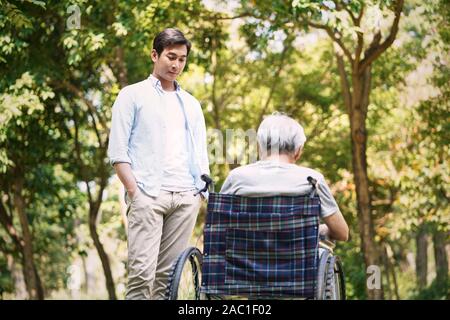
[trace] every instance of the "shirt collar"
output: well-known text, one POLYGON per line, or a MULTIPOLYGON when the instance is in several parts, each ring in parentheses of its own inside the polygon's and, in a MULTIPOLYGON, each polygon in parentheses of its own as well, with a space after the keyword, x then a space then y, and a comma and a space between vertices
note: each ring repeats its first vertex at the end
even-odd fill
MULTIPOLYGON (((161 81, 151 74, 150 75, 148 78, 152 83, 152 84, 154 87, 162 92, 164 91, 161 84, 161 81)), ((175 90, 176 92, 180 92, 181 87, 180 87, 179 83, 175 80, 174 82, 175 86, 175 90)))

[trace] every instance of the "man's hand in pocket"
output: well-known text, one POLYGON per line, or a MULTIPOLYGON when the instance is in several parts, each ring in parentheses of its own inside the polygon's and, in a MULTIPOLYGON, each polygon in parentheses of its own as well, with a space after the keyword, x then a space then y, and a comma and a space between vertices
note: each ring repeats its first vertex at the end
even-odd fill
POLYGON ((138 195, 140 191, 138 187, 136 187, 132 190, 128 190, 127 192, 129 197, 131 201, 134 201, 135 199, 138 195))

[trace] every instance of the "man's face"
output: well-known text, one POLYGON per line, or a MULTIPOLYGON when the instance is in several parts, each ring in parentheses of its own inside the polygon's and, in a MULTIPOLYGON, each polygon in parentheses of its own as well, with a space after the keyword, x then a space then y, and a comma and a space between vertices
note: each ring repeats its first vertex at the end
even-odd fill
POLYGON ((187 54, 187 49, 186 45, 173 45, 165 48, 159 57, 155 49, 152 50, 151 58, 154 63, 154 72, 158 78, 168 81, 172 81, 176 80, 177 76, 182 72, 186 64, 187 54))

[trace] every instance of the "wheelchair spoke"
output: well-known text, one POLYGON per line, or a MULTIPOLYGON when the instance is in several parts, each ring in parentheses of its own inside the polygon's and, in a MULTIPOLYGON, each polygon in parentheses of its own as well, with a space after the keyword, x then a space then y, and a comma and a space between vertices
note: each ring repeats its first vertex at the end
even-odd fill
POLYGON ((200 287, 201 267, 202 259, 200 251, 195 248, 189 248, 180 255, 175 264, 169 279, 168 298, 172 300, 176 299, 183 300, 200 300, 200 287))

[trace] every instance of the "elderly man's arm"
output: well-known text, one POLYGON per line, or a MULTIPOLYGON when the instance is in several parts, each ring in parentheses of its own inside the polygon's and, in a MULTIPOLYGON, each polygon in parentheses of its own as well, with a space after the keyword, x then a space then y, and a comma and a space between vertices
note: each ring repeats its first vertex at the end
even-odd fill
POLYGON ((220 191, 220 193, 226 194, 230 194, 233 193, 232 190, 233 183, 232 180, 232 174, 230 171, 230 173, 226 179, 225 180, 220 191))
POLYGON ((324 218, 325 226, 321 225, 320 228, 320 233, 328 235, 332 240, 347 241, 349 236, 349 229, 347 224, 341 212, 337 210, 337 212, 328 216, 324 218))

